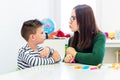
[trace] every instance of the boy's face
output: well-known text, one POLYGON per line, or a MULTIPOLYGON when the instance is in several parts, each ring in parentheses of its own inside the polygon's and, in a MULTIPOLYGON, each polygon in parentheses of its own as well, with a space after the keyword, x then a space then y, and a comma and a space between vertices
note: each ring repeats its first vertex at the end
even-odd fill
POLYGON ((40 26, 37 30, 35 36, 34 34, 35 41, 38 45, 39 44, 43 43, 46 37, 43 29, 43 26, 40 26))

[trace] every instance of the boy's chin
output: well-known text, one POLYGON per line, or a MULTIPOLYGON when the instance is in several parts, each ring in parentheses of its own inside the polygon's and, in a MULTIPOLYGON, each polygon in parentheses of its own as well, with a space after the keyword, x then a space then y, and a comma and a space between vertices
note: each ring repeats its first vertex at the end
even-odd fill
POLYGON ((39 43, 40 44, 44 43, 44 41, 46 40, 44 40, 39 43))

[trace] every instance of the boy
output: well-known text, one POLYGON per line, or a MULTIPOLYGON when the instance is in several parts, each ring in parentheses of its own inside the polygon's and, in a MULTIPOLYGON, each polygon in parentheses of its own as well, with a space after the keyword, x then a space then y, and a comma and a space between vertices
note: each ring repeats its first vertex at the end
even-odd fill
POLYGON ((19 70, 32 67, 34 66, 43 65, 51 64, 56 63, 60 61, 60 56, 57 51, 51 48, 47 47, 43 48, 44 47, 39 47, 38 44, 40 44, 44 42, 45 38, 45 34, 43 29, 42 24, 39 20, 35 19, 36 20, 29 20, 23 23, 22 29, 21 30, 21 34, 23 38, 27 41, 27 44, 20 49, 18 53, 19 53, 17 61, 18 68, 19 70))

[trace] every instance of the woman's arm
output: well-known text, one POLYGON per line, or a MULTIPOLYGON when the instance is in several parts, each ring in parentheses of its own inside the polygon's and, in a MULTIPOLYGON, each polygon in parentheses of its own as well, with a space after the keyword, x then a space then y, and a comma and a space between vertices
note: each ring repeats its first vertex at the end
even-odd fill
POLYGON ((93 48, 91 53, 87 53, 77 52, 77 55, 76 53, 75 58, 76 62, 85 64, 96 65, 102 63, 105 51, 105 45, 106 39, 104 35, 105 34, 100 34, 96 36, 94 40, 94 43, 93 48))

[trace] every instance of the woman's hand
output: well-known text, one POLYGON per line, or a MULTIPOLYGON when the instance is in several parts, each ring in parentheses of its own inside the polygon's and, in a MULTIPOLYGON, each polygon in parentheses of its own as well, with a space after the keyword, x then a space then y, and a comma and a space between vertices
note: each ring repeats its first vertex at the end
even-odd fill
POLYGON ((74 57, 70 54, 67 54, 65 58, 64 57, 64 62, 69 63, 73 58, 74 57))
POLYGON ((77 53, 75 49, 72 47, 68 47, 66 51, 66 54, 71 54, 73 57, 74 58, 77 53))

